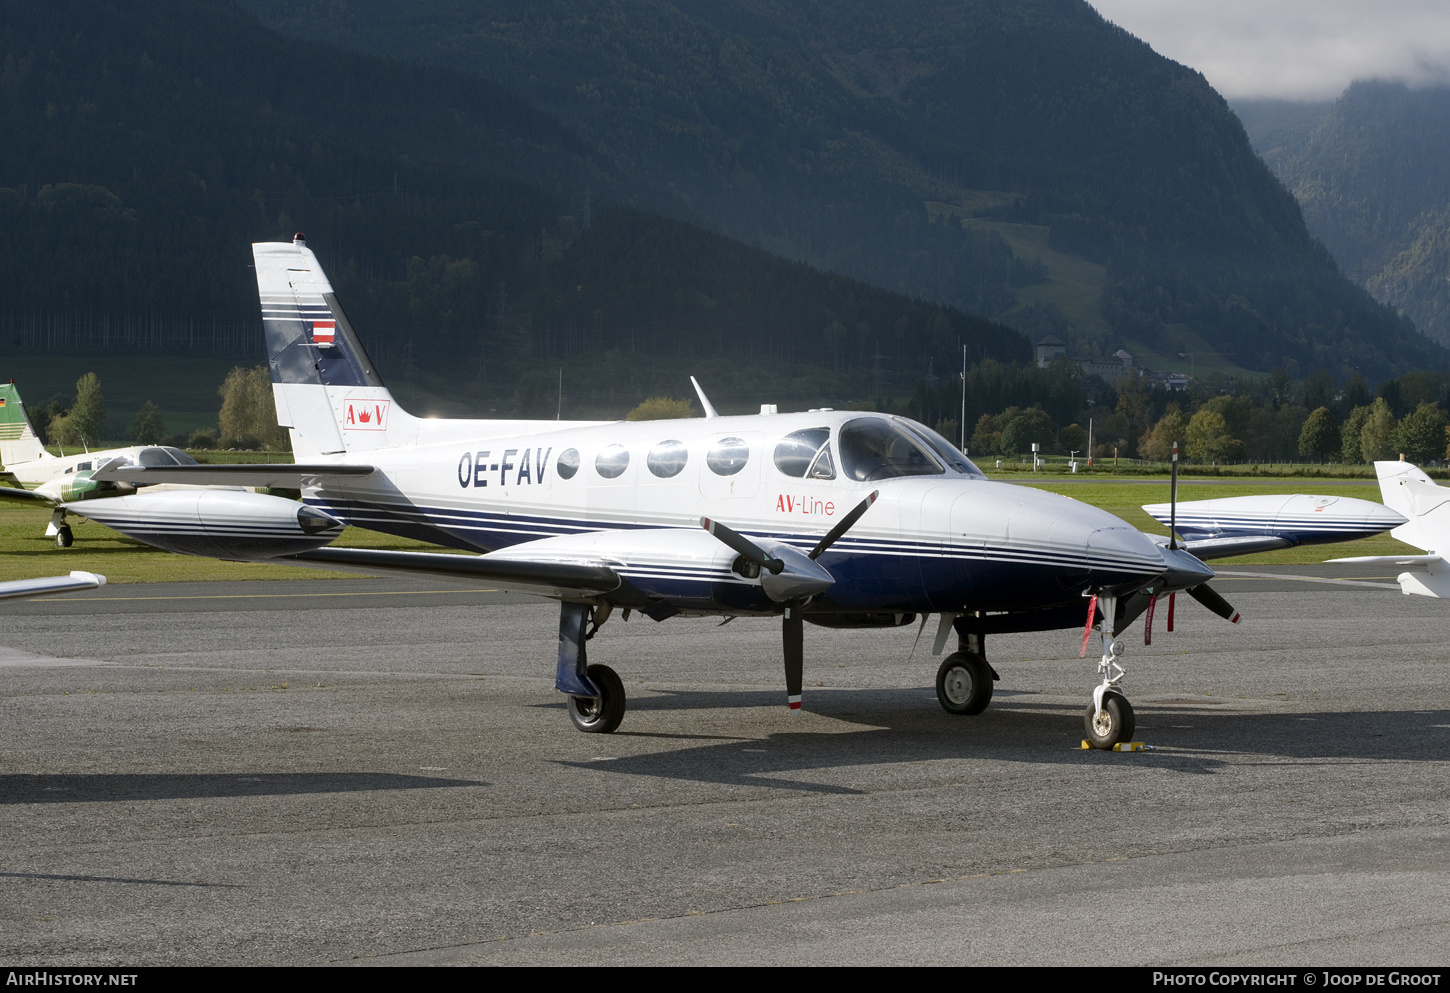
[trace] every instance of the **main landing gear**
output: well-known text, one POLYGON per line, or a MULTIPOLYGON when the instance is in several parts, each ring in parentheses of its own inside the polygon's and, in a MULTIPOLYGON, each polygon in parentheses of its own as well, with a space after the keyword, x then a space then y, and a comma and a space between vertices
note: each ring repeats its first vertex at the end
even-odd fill
POLYGON ((564 602, 561 606, 556 681, 556 689, 567 694, 567 710, 572 721, 579 730, 588 733, 612 733, 620 724, 626 711, 626 696, 622 682, 614 670, 604 665, 587 663, 586 641, 607 619, 612 610, 608 605, 595 608, 588 604, 564 602))
MULTIPOLYGON (((993 692, 993 684, 999 677, 985 658, 985 637, 975 633, 962 634, 958 628, 959 650, 946 657, 939 667, 936 678, 936 692, 939 703, 947 713, 960 716, 972 716, 982 713, 990 703, 993 692)), ((956 621, 954 615, 943 615, 932 653, 939 654, 956 621)))
POLYGON ((54 537, 57 547, 63 549, 71 547, 74 541, 72 530, 66 522, 66 511, 62 507, 58 507, 53 510, 51 518, 47 526, 45 535, 54 537))
POLYGON ((1120 684, 1126 672, 1117 662, 1123 651, 1122 643, 1111 639, 1116 616, 1117 596, 1099 595, 1090 600, 1088 627, 1084 632, 1083 651, 1085 655, 1092 631, 1097 630, 1102 653, 1097 670, 1102 679, 1084 713, 1084 728, 1087 742, 1093 748, 1110 750, 1116 745, 1130 741, 1135 730, 1135 715, 1129 702, 1120 690, 1120 684))

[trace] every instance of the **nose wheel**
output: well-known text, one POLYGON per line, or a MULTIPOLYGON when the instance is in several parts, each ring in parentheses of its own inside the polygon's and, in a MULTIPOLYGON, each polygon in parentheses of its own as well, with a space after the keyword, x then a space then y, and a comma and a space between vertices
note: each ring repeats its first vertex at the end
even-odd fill
POLYGON ((1101 709, 1091 702, 1084 711, 1084 726, 1086 739, 1093 748, 1109 750, 1118 744, 1130 741, 1135 730, 1135 716, 1128 699, 1116 691, 1103 694, 1101 709))

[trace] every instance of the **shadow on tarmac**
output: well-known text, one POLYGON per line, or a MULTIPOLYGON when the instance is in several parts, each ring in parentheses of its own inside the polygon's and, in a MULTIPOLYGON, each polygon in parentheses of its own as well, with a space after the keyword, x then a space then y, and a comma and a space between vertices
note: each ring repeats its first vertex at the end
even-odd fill
POLYGON ((0 774, 0 805, 27 803, 69 803, 291 795, 487 786, 487 782, 377 773, 240 773, 232 774, 46 774, 42 775, 0 774))
MULTIPOLYGON (((558 763, 597 771, 708 783, 836 794, 865 793, 849 785, 851 767, 930 761, 964 760, 1103 767, 1110 774, 1139 772, 1145 768, 1186 775, 1212 775, 1245 765, 1399 761, 1443 762, 1450 759, 1450 711, 1239 714, 1214 712, 1205 708, 1144 704, 1135 710, 1140 731, 1134 738, 1152 744, 1156 750, 1127 754, 1080 748, 1084 722, 1080 711, 1022 701, 972 717, 949 716, 925 698, 928 691, 916 690, 818 690, 806 700, 811 713, 863 726, 860 730, 780 732, 762 738, 696 746, 614 759, 607 763, 558 763)), ((638 710, 701 710, 750 706, 781 706, 779 693, 667 692, 629 705, 638 710)), ((631 732, 628 715, 620 734, 631 732)))

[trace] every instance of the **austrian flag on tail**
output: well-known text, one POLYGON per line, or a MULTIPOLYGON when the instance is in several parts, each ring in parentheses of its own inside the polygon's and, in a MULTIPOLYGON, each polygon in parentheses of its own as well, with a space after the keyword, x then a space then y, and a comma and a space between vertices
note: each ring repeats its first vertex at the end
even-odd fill
POLYGON ((316 320, 312 325, 312 335, 314 343, 323 344, 334 344, 335 320, 316 320))

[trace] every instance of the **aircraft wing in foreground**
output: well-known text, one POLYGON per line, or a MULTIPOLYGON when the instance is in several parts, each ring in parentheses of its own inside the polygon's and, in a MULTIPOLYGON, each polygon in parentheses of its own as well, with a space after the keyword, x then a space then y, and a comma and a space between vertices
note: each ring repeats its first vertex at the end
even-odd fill
POLYGON ((0 600, 16 599, 96 589, 106 583, 106 576, 82 571, 73 571, 67 576, 58 576, 0 582, 0 600))

